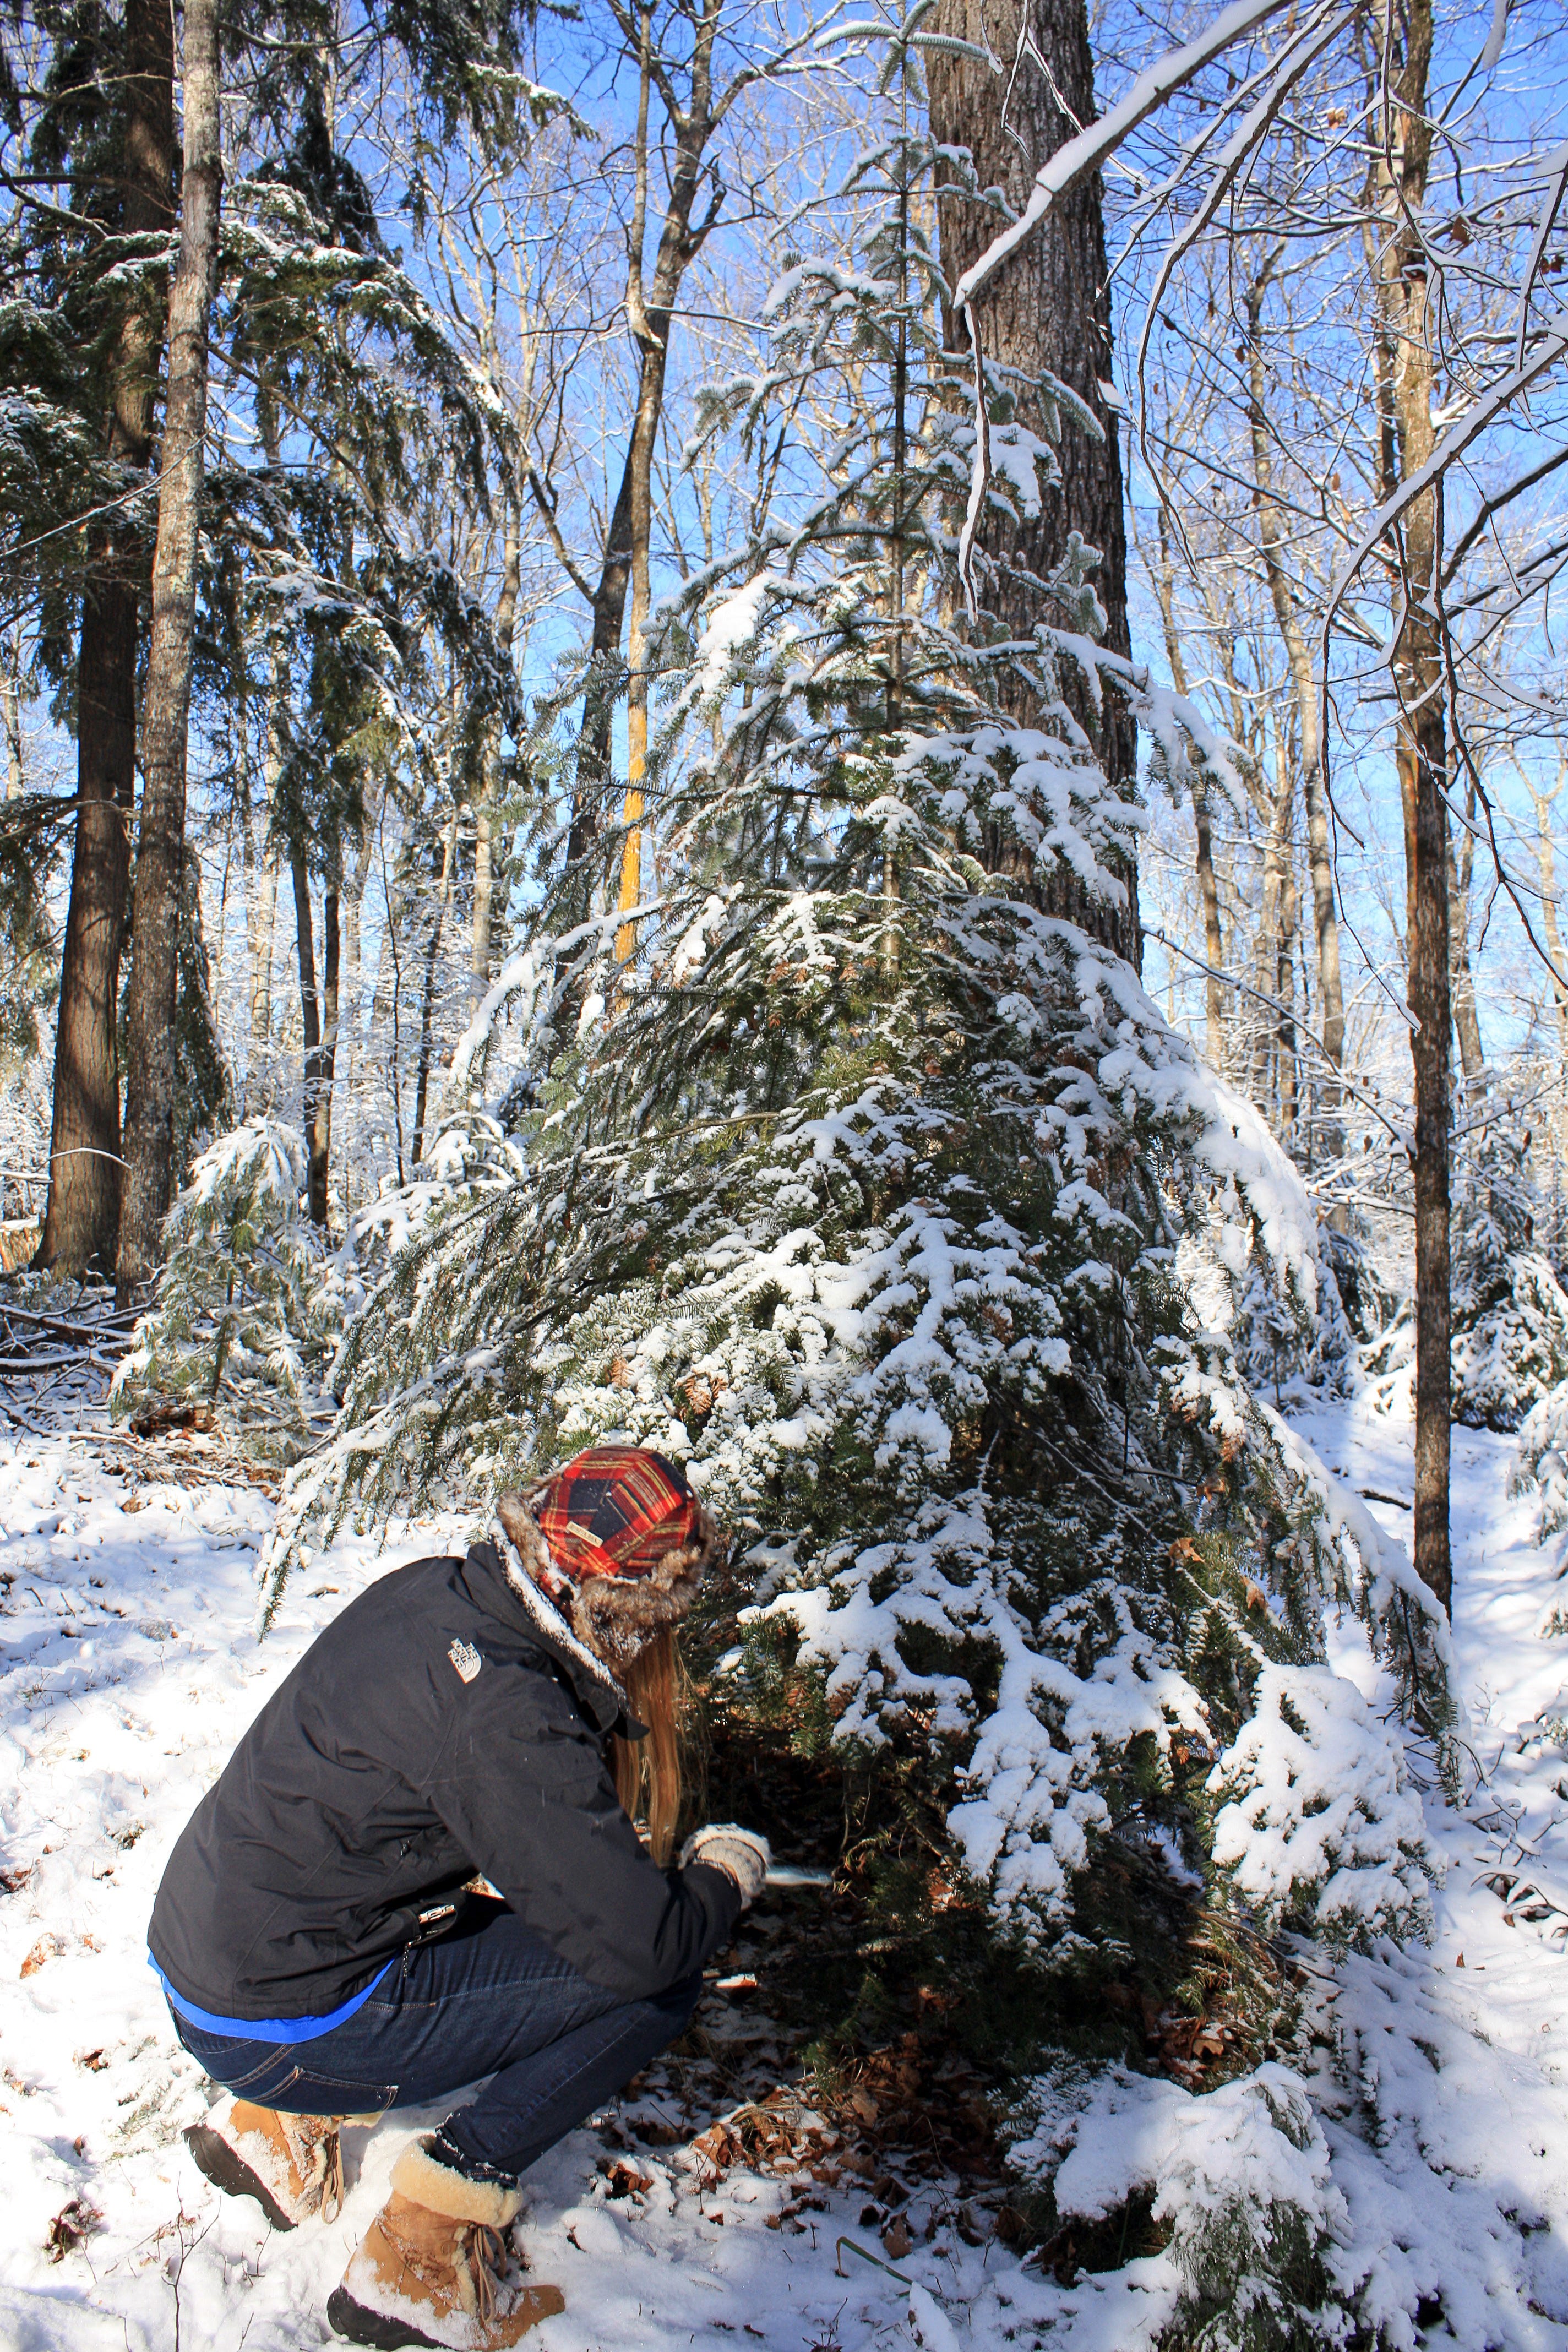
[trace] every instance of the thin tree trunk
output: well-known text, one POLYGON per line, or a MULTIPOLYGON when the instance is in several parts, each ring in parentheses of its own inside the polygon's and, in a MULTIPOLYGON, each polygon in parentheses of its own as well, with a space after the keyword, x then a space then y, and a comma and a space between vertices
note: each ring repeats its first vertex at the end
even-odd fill
POLYGON ((1560 762, 1559 783, 1552 794, 1542 794, 1526 773, 1523 777, 1533 802, 1537 823, 1537 854, 1542 892, 1542 918, 1548 950, 1557 972, 1563 975, 1563 982, 1553 979, 1551 989, 1563 1067, 1568 1070, 1568 965, 1565 961, 1555 879, 1554 847, 1551 824, 1551 810, 1568 772, 1568 758, 1560 762))
MULTIPOLYGON (((89 1265, 111 1273, 118 1255, 121 1183, 118 1005, 130 868, 130 829, 135 793, 135 689, 145 560, 129 535, 104 523, 94 527, 83 598, 77 681, 78 805, 57 1025, 48 1195, 37 1265, 78 1275, 89 1265)), ((127 236, 165 230, 174 217, 173 31, 168 0, 127 0, 124 26, 124 174, 119 228, 127 236)), ((108 448, 130 468, 147 467, 163 320, 156 302, 134 300, 124 315, 111 373, 108 448)))
MULTIPOLYGON (((366 799, 363 825, 356 845, 353 868, 344 895, 342 916, 343 1004, 338 1019, 338 1045, 333 1065, 345 1089, 345 1099, 351 1101, 358 1075, 363 983, 362 929, 363 905, 380 823, 384 786, 378 780, 366 799)), ((347 1199, 345 1170, 345 1206, 352 1205, 347 1199)))
POLYGON ((199 509, 203 485, 210 314, 216 278, 221 176, 219 62, 216 0, 185 0, 183 50, 184 147, 179 263, 169 299, 169 362, 145 702, 142 807, 137 845, 128 1039, 131 1076, 125 1137, 126 1184, 120 1238, 118 1288, 122 1303, 135 1303, 153 1273, 171 1194, 175 1077, 174 1020, 199 509))
POLYGON ((1279 1125, 1281 1140, 1289 1150, 1295 1145, 1300 1103, 1300 1059, 1294 1008, 1295 946, 1300 919, 1300 896, 1294 859, 1288 856, 1280 899, 1277 945, 1275 993, 1279 1004, 1278 1040, 1279 1125))
MULTIPOLYGON (((1213 854, 1212 816, 1205 788, 1198 786, 1193 793, 1196 868, 1204 925, 1205 961, 1210 968, 1205 978, 1205 1049, 1210 1066, 1223 1074, 1226 1065, 1223 983, 1218 975, 1224 965, 1224 942, 1218 888, 1213 854)), ((1180 694, 1188 694, 1189 683, 1175 614, 1173 572, 1167 540, 1163 509, 1160 510, 1161 560, 1154 579, 1172 681, 1180 694)))
POLYGON ((318 1055, 313 1117, 309 1136, 310 1169, 310 1203, 311 1218, 323 1231, 328 1225, 332 1101, 340 1013, 340 898, 338 890, 329 884, 323 894, 323 948, 322 1033, 318 1055))
MULTIPOLYGON (((1445 1611, 1452 1605, 1449 1520, 1450 1420, 1450 944, 1442 625, 1436 605, 1441 551, 1441 489, 1436 484, 1411 499, 1394 553, 1398 566, 1392 669, 1399 704, 1396 754, 1406 845, 1408 965, 1415 1091, 1415 1566, 1445 1611)), ((1424 209, 1431 146, 1426 100, 1433 33, 1431 0, 1382 0, 1383 35, 1391 69, 1381 152, 1373 166, 1374 284, 1380 323, 1393 348, 1391 397, 1401 478, 1407 482, 1426 464, 1435 445, 1427 268, 1416 224, 1424 209)))
MULTIPOLYGON (((633 478, 630 505, 631 605, 627 656, 627 787, 623 805, 624 835, 617 905, 623 914, 637 905, 640 897, 641 821, 644 814, 647 742, 648 684, 646 665, 646 626, 650 605, 651 485, 653 438, 648 436, 646 461, 639 465, 633 478)), ((636 152, 636 188, 629 246, 628 313, 636 321, 643 310, 641 278, 647 206, 651 41, 651 10, 646 4, 639 11, 640 64, 636 152)), ((625 921, 616 931, 616 961, 628 961, 636 948, 636 926, 625 921)))
POLYGON ((1283 558, 1289 523, 1275 492, 1272 444, 1266 414, 1264 362, 1259 328, 1263 300, 1279 256, 1268 258, 1247 292, 1250 435, 1253 467, 1253 499, 1270 597, 1291 678, 1299 732, 1316 950, 1321 1041, 1332 1072, 1321 1082, 1324 1150, 1333 1158, 1342 1151, 1342 1090, 1337 1075, 1342 1066, 1345 1019, 1328 812, 1322 772, 1319 699, 1310 651, 1283 558))
MULTIPOLYGON (((983 521, 976 544, 992 574, 986 604, 1013 634, 1026 637, 1047 609, 1041 584, 1058 568, 1074 530, 1100 553, 1095 586, 1107 617, 1105 642, 1118 653, 1130 654, 1122 472, 1115 404, 1107 395, 1113 352, 1100 178, 1095 173, 1058 205, 984 298, 979 330, 991 365, 1013 372, 1022 416, 1038 430, 1042 423, 1029 387, 1047 371, 1076 391, 1101 426, 1100 440, 1068 421, 1058 450, 1061 487, 1047 491, 1037 519, 1017 523, 993 508, 983 521)), ((1000 71, 973 57, 933 48, 926 53, 931 132, 942 145, 971 151, 979 189, 999 188, 1015 213, 1021 210, 1038 168, 1097 113, 1086 0, 938 0, 927 29, 987 50, 1000 61, 1000 71)), ((1124 908, 1090 898, 1064 867, 1043 892, 1049 911, 1075 919, 1138 967, 1142 954, 1135 866, 1129 862, 1124 908)), ((1004 224, 1004 215, 950 184, 938 195, 941 261, 949 286, 978 258, 1004 224)), ((1114 695, 1097 717, 1079 682, 1068 679, 1067 696, 1095 740, 1113 790, 1131 791, 1136 771, 1136 740, 1130 716, 1114 695)), ((1039 715, 1021 683, 1008 705, 1027 724, 1039 715)))
MULTIPOLYGON (((652 274, 645 280, 640 240, 628 243, 627 320, 638 346, 637 392, 626 455, 605 545, 598 582, 592 592, 591 670, 585 696, 567 856, 569 868, 579 869, 584 908, 597 879, 593 869, 604 829, 605 797, 609 779, 614 703, 619 684, 621 644, 633 569, 637 515, 650 505, 653 458, 662 414, 670 332, 681 283, 716 219, 721 187, 705 220, 692 222, 707 145, 728 101, 715 99, 712 59, 724 0, 701 0, 695 17, 687 105, 668 114, 671 151, 668 190, 652 274)), ((646 55, 645 15, 638 13, 639 43, 646 55)))
POLYGON ((445 840, 439 898, 427 944, 421 1014, 420 1044, 417 1067, 415 1119, 410 1164, 417 1167, 423 1153, 432 1056, 436 975, 451 884, 455 847, 456 814, 448 822, 445 840))
POLYGON ((16 665, 19 660, 19 652, 13 652, 12 666, 0 688, 0 709, 5 741, 6 782, 5 797, 12 800, 20 797, 26 789, 21 715, 21 698, 16 665))
MULTIPOLYGON (((493 731, 486 751, 483 782, 475 812, 476 834, 470 961, 476 986, 482 992, 489 984, 494 959, 494 850, 496 811, 500 796, 500 743, 493 731)), ((509 663, 512 653, 521 577, 521 514, 515 494, 508 499, 501 584, 498 599, 495 625, 498 648, 509 663)))
MULTIPOLYGON (((1471 834, 1465 832, 1458 858, 1455 856, 1450 831, 1448 871, 1450 948, 1450 987, 1455 1036, 1458 1042, 1467 1099, 1476 1105, 1485 1097, 1487 1083, 1486 1061, 1468 943, 1468 924, 1474 844, 1471 834)), ((1467 795, 1467 816, 1473 824, 1476 814, 1476 796, 1473 782, 1467 795)))
MULTIPOLYGON (((1268 814, 1268 830, 1264 843, 1261 903, 1255 952, 1256 985, 1263 999, 1279 996, 1279 979, 1287 953, 1287 920, 1291 885, 1291 837, 1295 780, 1286 744, 1277 727, 1275 744, 1276 789, 1268 814)), ((1277 1059, 1281 1033, 1278 1014, 1271 1014, 1265 1002, 1256 1005, 1258 1023, 1253 1060, 1253 1096, 1261 1106, 1273 1099, 1277 1117, 1284 1115, 1283 1071, 1277 1059)))
POLYGON ((330 887, 325 891, 323 910, 324 1002, 318 986, 309 876, 302 849, 295 849, 290 861, 295 912, 303 1049, 302 1120, 309 1154, 308 1200, 310 1220, 323 1229, 327 1226, 331 1127, 331 1097, 335 1058, 340 953, 338 894, 330 887))
POLYGON ((270 1099, 271 1019, 271 968, 275 936, 278 866, 277 849, 269 842, 265 845, 258 861, 247 902, 247 924, 249 960, 248 1014, 250 1091, 257 1107, 264 1108, 270 1099))

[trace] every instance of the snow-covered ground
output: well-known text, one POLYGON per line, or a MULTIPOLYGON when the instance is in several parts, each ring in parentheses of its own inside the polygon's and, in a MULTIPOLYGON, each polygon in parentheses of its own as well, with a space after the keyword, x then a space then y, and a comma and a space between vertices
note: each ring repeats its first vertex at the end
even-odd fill
MULTIPOLYGON (((94 1446, 23 1437, 0 1443, 0 2345, 20 2351, 264 2351, 326 2342, 325 2299, 381 2197, 398 2146, 426 2119, 411 2113, 344 2136, 351 2193, 340 2221, 277 2236, 249 2202, 222 2200, 193 2168, 178 2134, 205 2106, 202 2077, 176 2045, 144 1955, 144 1927, 167 1848, 249 1718, 318 1630, 364 1582, 415 1552, 446 1545, 442 1529, 383 1552, 350 1538, 294 1580, 272 1637, 256 1645, 252 1568, 271 1506, 255 1488, 111 1475, 94 1446)), ((1568 1661, 1539 1631, 1552 1595, 1528 1503, 1508 1499, 1510 1442, 1459 1431, 1456 1444, 1457 1638, 1480 1780, 1461 1812, 1428 1795, 1428 1829, 1448 1864, 1432 1950, 1348 1962, 1319 1994, 1324 2046, 1299 2167, 1334 2238, 1336 2283, 1395 2351, 1422 2340, 1484 2347, 1568 2347, 1568 2019, 1563 2008, 1568 1866, 1568 1661)), ((537 2168, 526 2240, 535 2275, 563 2286, 568 2311, 540 2331, 540 2352, 616 2352, 759 2340, 784 2352, 1022 2343, 1129 2352, 1150 2342, 1172 2310, 1180 2278, 1169 2254, 1063 2289, 993 2241, 971 2246, 943 2183, 916 2187, 900 2281, 837 2247, 843 2234, 879 2255, 855 2177, 783 2179, 744 2164, 708 2183, 676 2145, 629 2149, 641 2190, 605 2177, 605 2137, 584 2130, 537 2168)), ((1082 2117, 1062 2190, 1085 2200, 1133 2176, 1175 2199, 1251 2162, 1257 2101, 1221 2095, 1195 2136, 1186 2094, 1133 2080, 1082 2117)), ((1298 1425, 1399 1537, 1408 1532, 1409 1433, 1353 1406, 1303 1413, 1298 1425)), ((1365 1647, 1347 1633, 1335 1663, 1375 1690, 1365 1647)), ((722 2108, 677 2116, 693 2133, 722 2108)))

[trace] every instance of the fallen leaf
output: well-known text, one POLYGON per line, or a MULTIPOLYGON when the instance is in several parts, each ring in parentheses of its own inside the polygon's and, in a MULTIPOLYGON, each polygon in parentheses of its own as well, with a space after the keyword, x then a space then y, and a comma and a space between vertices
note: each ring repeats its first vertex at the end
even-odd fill
POLYGON ((653 2185, 651 2178, 641 2174, 624 2160, 600 2159, 599 2168, 607 2178, 609 2197, 616 2200, 646 2193, 653 2185))
POLYGON ((25 1979, 36 1973, 50 1959, 58 1955, 61 1948, 58 1937, 51 1934, 47 1934, 38 1940, 24 1958, 19 1970, 20 1977, 25 1979))
POLYGON ((901 2260, 912 2251, 913 2242, 903 2217, 899 2215, 880 2233, 881 2242, 886 2252, 896 2260, 901 2260))
POLYGON ((50 2221, 45 2242, 45 2250, 52 2262, 57 2263, 98 2227, 101 2220, 100 2212, 83 2199, 73 2199, 50 2221))

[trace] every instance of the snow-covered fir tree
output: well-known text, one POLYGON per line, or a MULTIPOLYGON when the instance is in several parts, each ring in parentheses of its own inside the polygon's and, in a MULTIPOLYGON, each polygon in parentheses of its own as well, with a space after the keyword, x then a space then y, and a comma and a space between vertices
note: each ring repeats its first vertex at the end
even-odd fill
POLYGON ((223 1412, 245 1450, 263 1458, 292 1462, 331 1407, 323 1385, 343 1326, 343 1267, 304 1213, 308 1156, 304 1138, 283 1121, 258 1115, 202 1152, 165 1224, 163 1263, 154 1304, 140 1320, 113 1381, 110 1404, 118 1418, 152 1401, 199 1403, 223 1412))
POLYGON ((1455 1418, 1501 1431, 1513 1431, 1541 1399, 1568 1375, 1568 1298, 1536 1236, 1540 1201, 1529 1170, 1530 1133, 1510 1132, 1501 1121, 1489 1122, 1462 1167, 1457 1187, 1452 1289, 1452 1379, 1455 1418))
MULTIPOLYGON (((1335 1513, 1178 1276, 1184 1237, 1217 1235, 1217 1263, 1310 1303, 1317 1276, 1313 1224, 1294 1174, 1254 1114, 1222 1090, 1091 927, 1047 911, 1063 873, 1090 908, 1124 904, 1142 809, 1111 789, 1061 689, 1065 671, 1131 700, 1150 731, 1153 775, 1225 753, 1199 714, 1097 646, 1092 551, 1075 544, 1029 642, 965 620, 952 563, 973 425, 939 345, 936 273, 918 222, 929 149, 900 132, 859 161, 843 194, 863 222, 858 249, 792 254, 766 309, 767 364, 712 398, 703 425, 813 484, 663 613, 667 714, 657 780, 658 888, 631 929, 612 907, 559 938, 545 924, 505 971, 458 1058, 451 1108, 501 1100, 510 1064, 548 1070, 520 1133, 527 1174, 489 1162, 479 1112, 456 1196, 432 1204, 347 1336, 340 1435, 296 1480, 269 1570, 274 1591, 308 1523, 437 1487, 483 1494, 611 1433, 677 1453, 747 1543, 756 1588, 740 1675, 805 1675, 838 1740, 916 1740, 945 1795, 955 1851, 1008 1928, 1041 1952, 1069 1940, 1079 1874, 1114 1821, 1192 1838, 1190 1789, 1247 1717, 1268 1656, 1315 1657, 1322 1599, 1339 1592, 1377 1614, 1393 1597, 1366 1524, 1335 1513), (1019 724, 1001 700, 1021 680, 1041 716, 1019 724)), ((993 494, 1028 504, 1053 478, 1054 446, 1026 434, 993 384, 993 494)), ((1433 1633, 1407 1670, 1438 1705, 1433 1633)))

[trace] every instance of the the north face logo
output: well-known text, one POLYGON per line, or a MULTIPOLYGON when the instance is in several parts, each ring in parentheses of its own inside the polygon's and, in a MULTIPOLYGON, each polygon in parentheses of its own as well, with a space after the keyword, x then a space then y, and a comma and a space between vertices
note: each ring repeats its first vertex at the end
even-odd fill
POLYGON ((471 1683, 479 1673, 483 1661, 479 1652, 460 1638, 453 1641, 447 1654, 460 1678, 466 1684, 471 1683))

